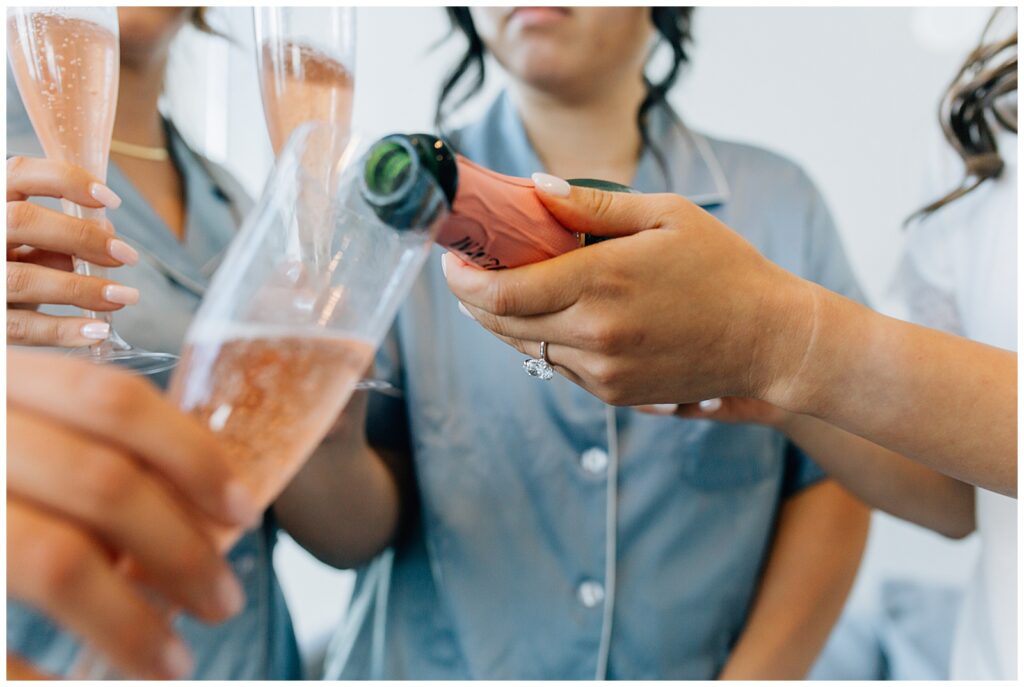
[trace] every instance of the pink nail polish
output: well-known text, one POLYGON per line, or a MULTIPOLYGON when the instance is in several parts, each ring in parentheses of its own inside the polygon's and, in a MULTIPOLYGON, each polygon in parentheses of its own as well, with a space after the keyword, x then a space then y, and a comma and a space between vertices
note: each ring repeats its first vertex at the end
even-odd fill
POLYGON ((702 412, 707 413, 712 413, 720 409, 722 405, 722 402, 720 398, 714 398, 705 400, 699 402, 699 407, 702 412))
POLYGON ((80 330, 81 335, 87 339, 100 340, 104 340, 109 336, 110 328, 109 324, 102 322, 91 322, 82 326, 80 330))
POLYGON ((98 183, 92 183, 89 188, 89 192, 92 197, 106 207, 112 209, 118 208, 122 202, 120 198, 108 186, 98 183))
POLYGON ((135 305, 139 300, 140 295, 138 290, 132 287, 116 284, 104 286, 103 295, 108 302, 125 305, 135 305))
POLYGON ((571 190, 570 184, 563 179, 549 174, 537 172, 531 175, 531 177, 537 190, 552 196, 559 197, 569 197, 571 190))
POLYGON ((137 251, 128 244, 118 239, 111 239, 108 245, 108 254, 113 258, 127 265, 136 265, 139 259, 139 255, 137 251))
POLYGON ((446 260, 448 253, 446 252, 441 255, 441 266, 443 275, 447 280, 447 264, 446 260))

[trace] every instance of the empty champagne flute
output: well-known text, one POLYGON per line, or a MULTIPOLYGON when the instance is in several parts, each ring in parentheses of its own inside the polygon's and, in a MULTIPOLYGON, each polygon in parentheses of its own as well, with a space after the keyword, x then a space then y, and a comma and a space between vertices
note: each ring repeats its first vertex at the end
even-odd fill
MULTIPOLYGON (((223 440, 238 471, 265 507, 274 501, 326 435, 364 374, 430 251, 435 234, 449 211, 443 190, 431 180, 414 208, 402 208, 403 223, 385 223, 367 203, 366 159, 361 142, 352 140, 335 162, 335 183, 327 198, 321 198, 322 149, 337 133, 331 125, 308 123, 298 127, 282 153, 258 203, 231 244, 186 335, 182 359, 172 378, 169 394, 181 409, 196 416, 223 440), (312 263, 304 252, 309 247, 296 239, 295 212, 308 201, 325 208, 330 259, 322 264, 312 263)), ((85 680, 112 675, 96 653, 81 656, 73 676, 85 680)), ((423 175, 409 173, 382 190, 385 197, 404 198, 409 184, 423 185, 423 175)), ((227 551, 242 533, 208 522, 209 530, 222 551, 227 551)))
MULTIPOLYGON (((8 52, 17 86, 37 136, 47 157, 76 165, 105 182, 117 99, 119 67, 118 21, 116 7, 27 7, 9 9, 7 26, 8 52)), ((140 374, 153 374, 173 367, 178 359, 175 355, 134 348, 122 339, 114 329, 111 314, 86 311, 88 317, 101 320, 110 325, 108 338, 89 347, 72 351, 72 355, 86 355, 98 362, 112 362, 140 374)), ((103 219, 104 209, 85 208, 62 199, 63 212, 82 219, 103 219)), ((78 274, 106 277, 106 269, 75 258, 74 267, 78 274)))

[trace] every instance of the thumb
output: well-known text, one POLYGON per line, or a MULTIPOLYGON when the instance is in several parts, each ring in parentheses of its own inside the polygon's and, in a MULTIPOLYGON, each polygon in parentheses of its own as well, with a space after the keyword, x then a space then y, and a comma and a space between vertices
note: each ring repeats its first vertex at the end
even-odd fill
POLYGON ((552 215, 566 228, 572 231, 607 237, 627 236, 648 229, 664 228, 670 226, 669 219, 674 214, 686 208, 689 203, 680 196, 668 193, 658 194, 646 194, 605 191, 588 187, 572 186, 563 180, 548 174, 537 173, 532 176, 538 198, 552 215))

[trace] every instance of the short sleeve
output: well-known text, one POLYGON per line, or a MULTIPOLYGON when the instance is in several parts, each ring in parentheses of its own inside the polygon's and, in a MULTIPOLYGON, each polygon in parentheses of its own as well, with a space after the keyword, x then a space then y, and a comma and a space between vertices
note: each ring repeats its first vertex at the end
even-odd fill
POLYGON ((369 392, 367 424, 367 438, 374 447, 404 451, 411 444, 408 428, 408 414, 405 407, 404 392, 405 382, 403 370, 399 329, 399 325, 396 321, 385 337, 375 356, 373 378, 387 382, 394 388, 369 392))
POLYGON ((808 487, 813 485, 828 477, 825 473, 810 456, 790 441, 787 440, 784 455, 784 468, 781 491, 782 498, 788 498, 808 487))
POLYGON ((402 504, 402 515, 395 541, 396 545, 403 545, 414 532, 419 507, 413 462, 413 442, 406 399, 405 378, 402 361, 400 325, 397 320, 382 343, 375 358, 374 378, 389 382, 394 389, 369 392, 366 427, 367 441, 376 451, 394 477, 402 504))

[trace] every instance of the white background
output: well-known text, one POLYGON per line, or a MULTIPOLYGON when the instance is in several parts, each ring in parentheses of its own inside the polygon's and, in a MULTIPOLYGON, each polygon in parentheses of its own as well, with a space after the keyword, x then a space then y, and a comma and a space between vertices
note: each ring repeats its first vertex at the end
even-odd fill
MULTIPOLYGON (((832 209, 854 267, 873 303, 880 305, 901 250, 901 221, 925 199, 918 180, 939 138, 935 115, 939 96, 976 38, 988 12, 978 9, 840 8, 702 8, 696 12, 693 61, 670 98, 689 125, 715 135, 763 145, 799 161, 819 184, 832 209)), ((256 194, 272 159, 258 96, 249 12, 239 7, 214 10, 211 22, 228 30, 235 44, 184 33, 175 49, 168 85, 168 106, 188 138, 212 158, 226 164, 256 194)), ((432 49, 448 28, 441 8, 359 9, 355 126, 371 135, 398 130, 430 129, 438 84, 462 48, 456 40, 432 49)), ((870 604, 879 578, 896 575, 956 583, 966 576, 977 543, 971 540, 955 544, 884 516, 877 516, 853 603, 870 604)), ((341 615, 350 584, 349 574, 326 570, 288 541, 279 552, 278 563, 303 645, 316 646, 341 615)), ((502 78, 493 65, 485 96, 465 110, 470 118, 501 85, 502 78)))

